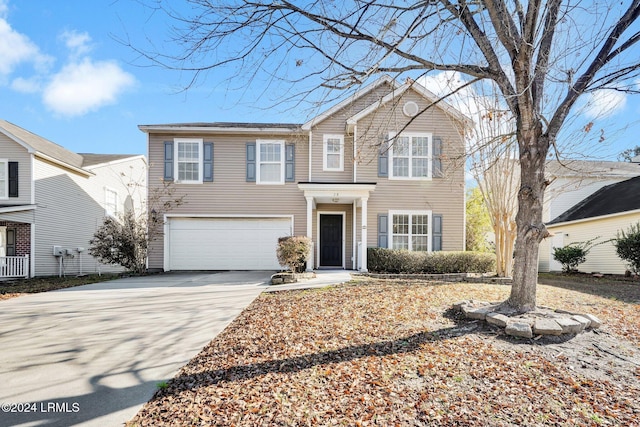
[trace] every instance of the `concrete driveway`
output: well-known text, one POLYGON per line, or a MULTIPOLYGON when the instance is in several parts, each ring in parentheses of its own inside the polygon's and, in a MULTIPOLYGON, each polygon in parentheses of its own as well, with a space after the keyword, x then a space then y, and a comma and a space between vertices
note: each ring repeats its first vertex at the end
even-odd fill
POLYGON ((174 274, 129 278, 46 293, 29 295, 0 302, 0 402, 2 406, 0 426, 119 426, 131 418, 154 393, 158 383, 169 379, 227 325, 264 290, 271 272, 225 272, 214 274, 174 274))

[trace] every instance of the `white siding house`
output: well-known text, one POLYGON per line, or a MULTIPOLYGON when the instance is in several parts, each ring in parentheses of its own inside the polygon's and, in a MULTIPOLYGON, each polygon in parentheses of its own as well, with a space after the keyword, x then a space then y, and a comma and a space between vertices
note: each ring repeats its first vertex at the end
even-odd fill
MULTIPOLYGON (((603 187, 620 182, 640 175, 640 164, 628 162, 594 161, 568 160, 563 162, 551 161, 547 163, 546 175, 550 182, 545 194, 545 201, 543 213, 543 222, 548 223, 603 187)), ((541 242, 539 253, 539 271, 544 272, 561 270, 561 265, 554 260, 552 256, 553 247, 559 247, 567 244, 561 235, 554 235, 541 242)))
MULTIPOLYGON (((4 120, 0 120, 0 157, 0 170, 4 162, 19 173, 11 181, 11 193, 0 199, 0 256, 20 258, 21 263, 28 262, 27 276, 43 276, 63 274, 80 274, 103 271, 120 271, 119 267, 101 265, 88 254, 89 240, 107 215, 113 215, 128 209, 143 210, 146 196, 146 161, 143 155, 110 155, 73 153, 56 144, 4 120), (54 247, 60 247, 59 255, 54 255, 54 247)), ((0 271, 0 276, 9 275, 7 271, 0 271)))

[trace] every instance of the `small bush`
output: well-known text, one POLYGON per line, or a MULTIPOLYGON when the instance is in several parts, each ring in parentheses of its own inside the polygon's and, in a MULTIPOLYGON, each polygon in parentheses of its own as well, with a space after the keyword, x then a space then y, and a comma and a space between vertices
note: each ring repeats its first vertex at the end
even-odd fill
POLYGON ((613 239, 613 243, 616 248, 617 255, 622 259, 628 262, 630 268, 635 274, 640 274, 640 222, 630 226, 627 231, 621 230, 617 233, 617 237, 613 239))
POLYGON ((584 242, 577 242, 558 248, 554 247, 553 258, 562 264, 563 271, 566 272, 577 271, 577 266, 585 262, 586 261, 586 257, 592 248, 608 241, 605 241, 594 244, 595 241, 600 238, 599 236, 584 242))
POLYGON ((370 271, 380 273, 403 274, 436 274, 459 273, 483 273, 495 271, 495 255, 483 252, 412 252, 405 250, 396 250, 384 248, 368 248, 367 266, 370 271))
POLYGON ((584 263, 586 260, 587 253, 582 247, 568 245, 563 247, 553 247, 553 258, 562 264, 562 268, 564 272, 576 271, 578 265, 584 263))
POLYGON ((286 236, 278 239, 277 256, 279 263, 284 267, 288 267, 293 272, 299 273, 304 271, 311 248, 311 240, 305 236, 286 236))

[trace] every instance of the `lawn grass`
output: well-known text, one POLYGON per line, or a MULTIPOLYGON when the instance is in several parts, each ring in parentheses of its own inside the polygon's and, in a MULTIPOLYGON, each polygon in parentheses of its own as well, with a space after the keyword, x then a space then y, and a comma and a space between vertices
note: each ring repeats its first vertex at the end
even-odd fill
MULTIPOLYGON (((635 365, 640 347, 640 305, 598 294, 590 288, 587 292, 560 287, 539 285, 538 304, 597 315, 606 323, 600 330, 585 332, 573 338, 555 341, 543 339, 514 339, 485 324, 456 317, 450 309, 452 303, 465 298, 497 302, 507 298, 510 286, 490 284, 444 283, 410 280, 365 279, 345 285, 313 291, 290 291, 263 294, 163 387, 127 426, 184 426, 217 425, 252 426, 374 426, 627 426, 640 424, 640 365, 635 365)), ((627 294, 624 299, 637 299, 639 287, 635 288, 636 296, 627 294)))
POLYGON ((59 277, 38 277, 34 278, 0 281, 0 300, 18 296, 27 293, 35 293, 44 292, 78 286, 93 283, 101 282, 115 279, 120 276, 115 274, 92 274, 94 275, 59 277))

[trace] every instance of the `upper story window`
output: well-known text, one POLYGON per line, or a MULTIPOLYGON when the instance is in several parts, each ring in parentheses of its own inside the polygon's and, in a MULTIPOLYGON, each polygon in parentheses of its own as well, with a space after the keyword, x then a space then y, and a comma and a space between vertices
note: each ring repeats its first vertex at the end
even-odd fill
POLYGON ((118 192, 110 188, 105 188, 105 211, 106 215, 115 216, 118 214, 118 192))
POLYGON ((8 198, 8 161, 5 159, 0 159, 0 199, 8 198))
POLYGON ((344 135, 323 135, 323 171, 344 171, 344 135))
POLYGON ((203 143, 203 139, 185 139, 175 138, 175 166, 176 174, 175 178, 177 182, 184 183, 202 183, 203 143))
POLYGON ((389 150, 390 166, 390 178, 403 179, 430 179, 432 176, 432 134, 402 133, 393 138, 393 134, 390 138, 392 144, 389 150))
POLYGON ((258 166, 257 181, 258 184, 284 184, 285 180, 285 170, 284 141, 278 140, 257 140, 257 168, 258 166))
POLYGON ((392 232, 390 244, 392 249, 401 249, 413 251, 430 251, 430 235, 431 213, 428 211, 421 211, 417 212, 390 212, 390 229, 392 232))

